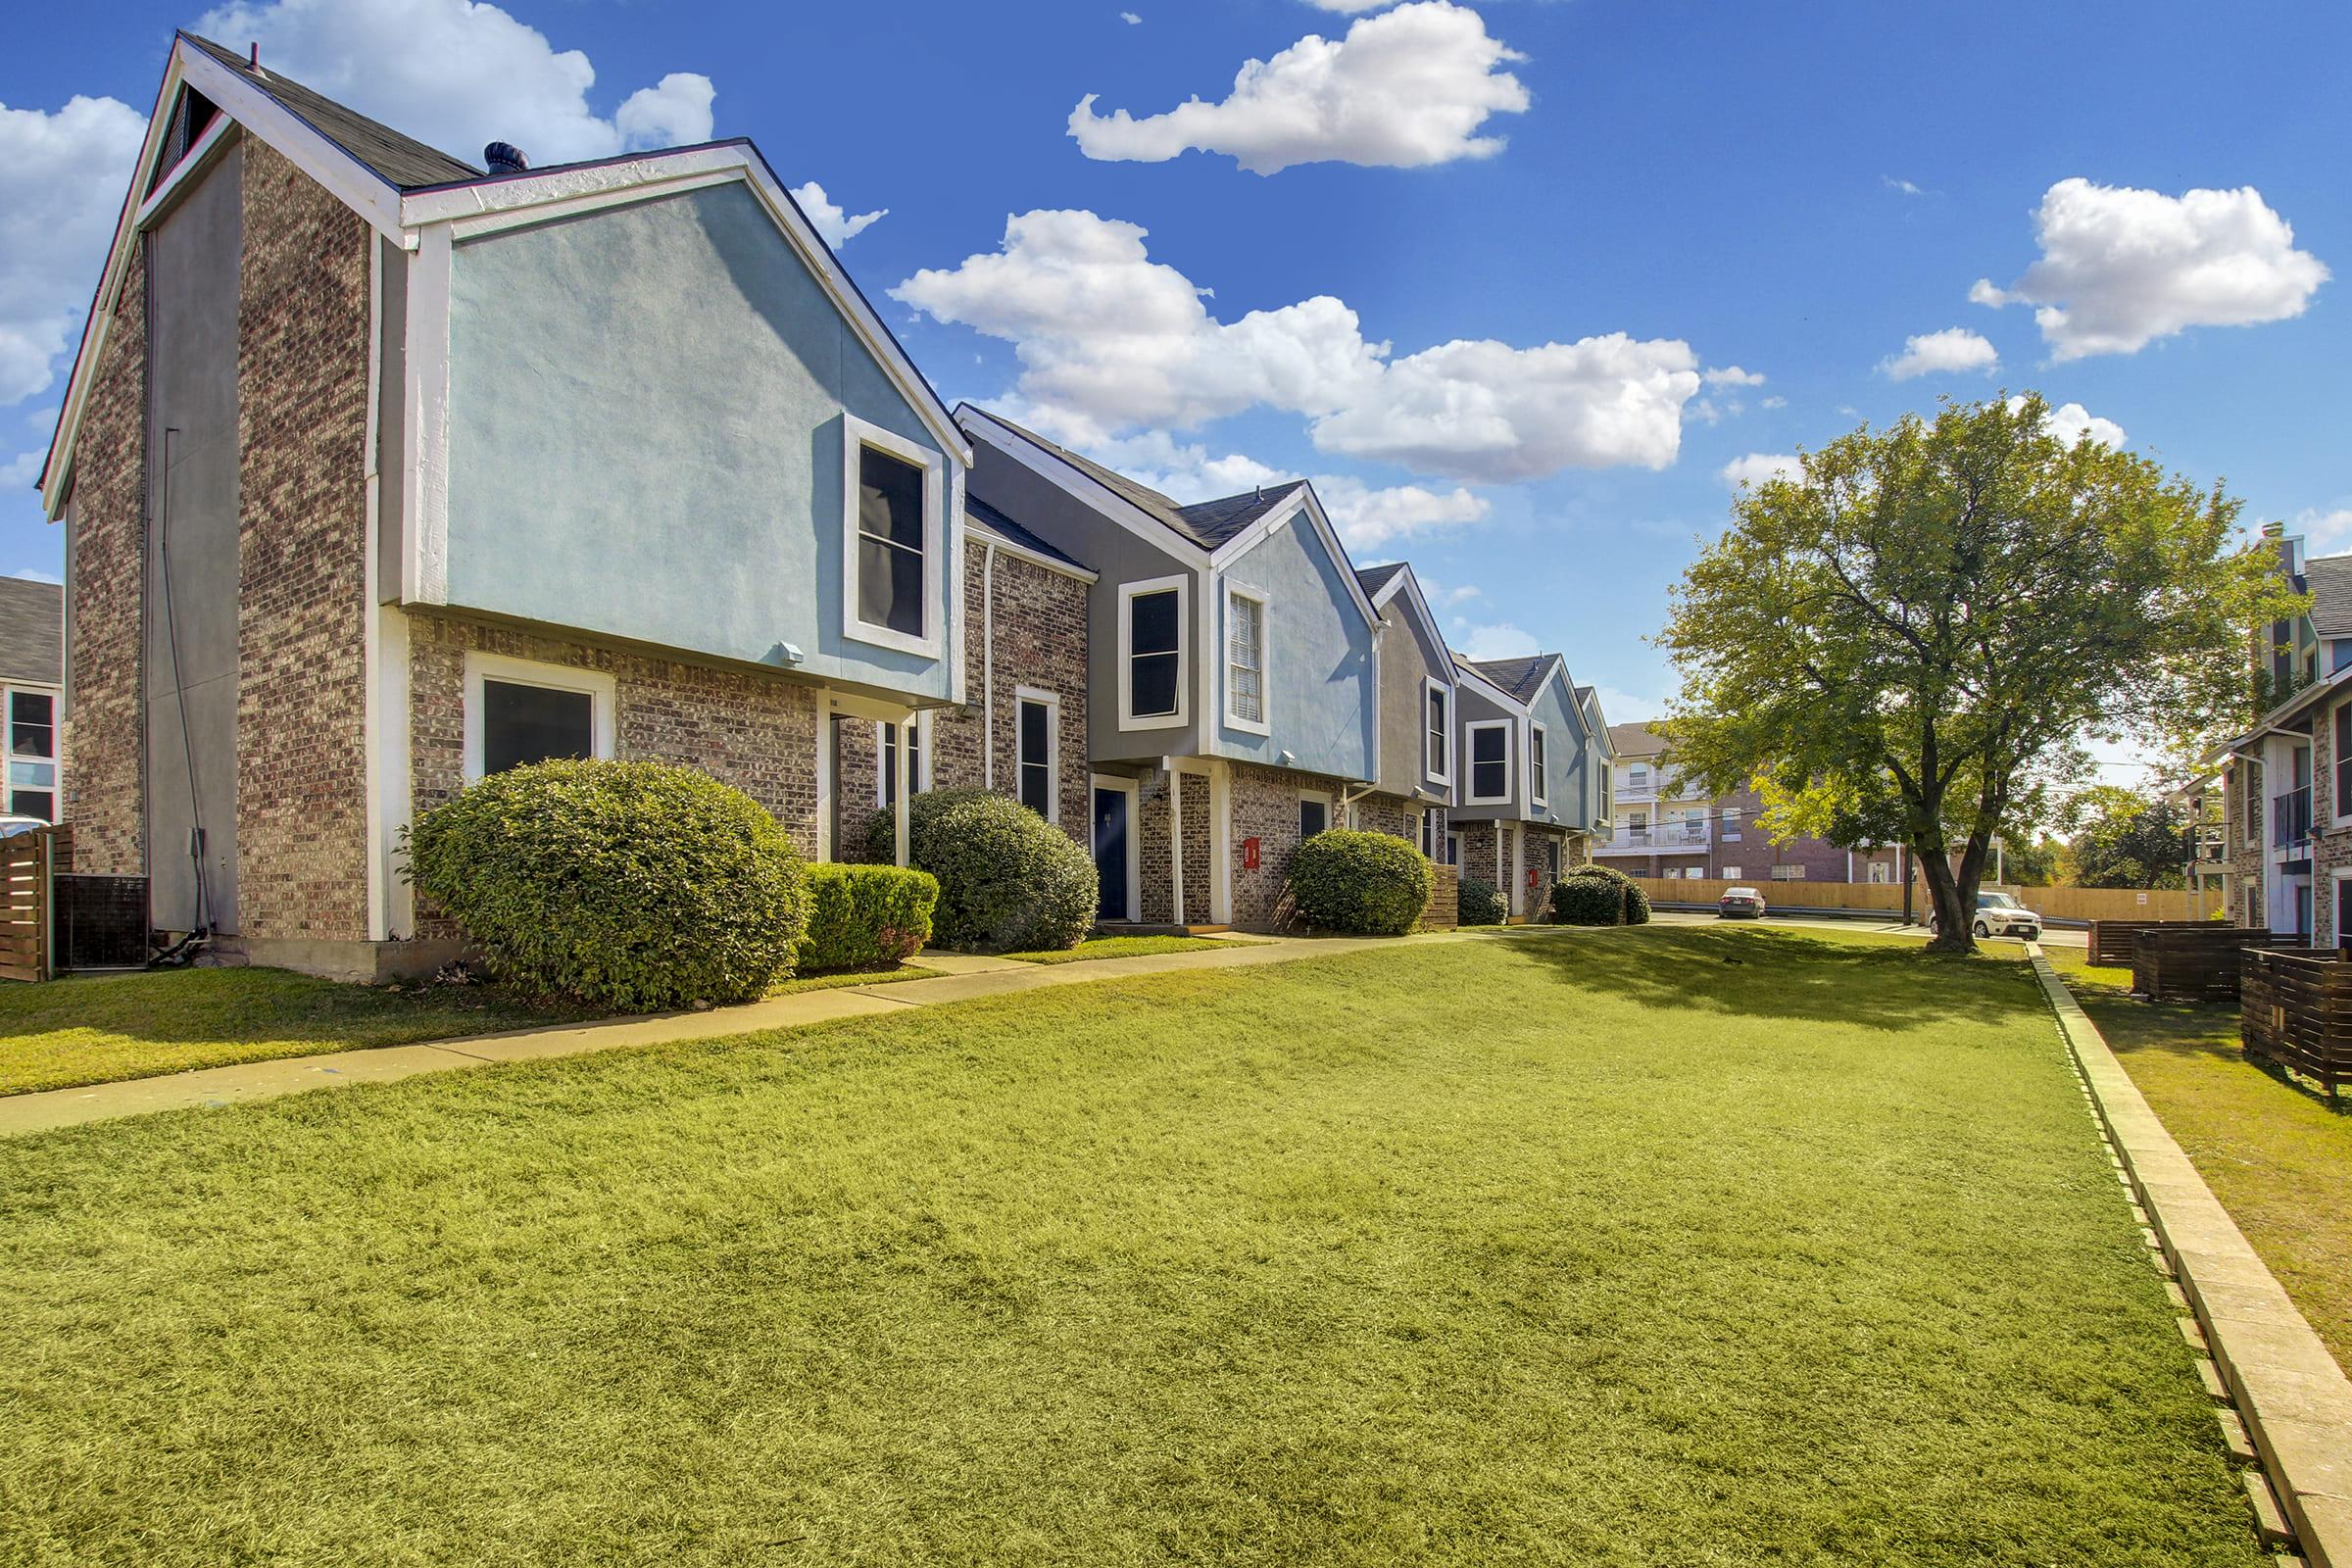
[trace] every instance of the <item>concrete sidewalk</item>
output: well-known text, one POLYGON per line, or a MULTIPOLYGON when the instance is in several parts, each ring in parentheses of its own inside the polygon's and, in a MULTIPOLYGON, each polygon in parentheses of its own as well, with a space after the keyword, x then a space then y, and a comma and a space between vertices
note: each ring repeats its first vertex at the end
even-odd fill
POLYGON ((1245 967, 1414 944, 1476 940, 1456 931, 1400 938, 1251 938, 1224 949, 1039 965, 993 957, 925 952, 911 962, 944 972, 933 978, 806 992, 729 1007, 478 1036, 434 1043, 347 1051, 221 1066, 154 1077, 0 1098, 0 1137, 24 1135, 91 1122, 168 1110, 222 1107, 315 1090, 389 1082, 427 1073, 811 1025, 994 996, 1141 975, 1245 967))

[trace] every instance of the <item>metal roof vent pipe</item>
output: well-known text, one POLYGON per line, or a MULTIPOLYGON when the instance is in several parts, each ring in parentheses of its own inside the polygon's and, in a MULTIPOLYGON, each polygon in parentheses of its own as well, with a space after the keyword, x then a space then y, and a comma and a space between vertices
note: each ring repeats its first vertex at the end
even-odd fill
POLYGON ((527 171, 529 166, 522 150, 505 141, 495 141, 485 145, 484 157, 488 173, 494 176, 516 174, 527 171))

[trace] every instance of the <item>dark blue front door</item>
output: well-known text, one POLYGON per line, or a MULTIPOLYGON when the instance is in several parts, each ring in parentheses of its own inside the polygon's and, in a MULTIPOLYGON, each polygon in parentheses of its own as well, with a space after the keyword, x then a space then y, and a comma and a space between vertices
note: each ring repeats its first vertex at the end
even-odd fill
POLYGON ((1127 847, 1129 794, 1120 790, 1096 788, 1093 793, 1093 853, 1099 876, 1099 919, 1123 921, 1128 918, 1127 847))

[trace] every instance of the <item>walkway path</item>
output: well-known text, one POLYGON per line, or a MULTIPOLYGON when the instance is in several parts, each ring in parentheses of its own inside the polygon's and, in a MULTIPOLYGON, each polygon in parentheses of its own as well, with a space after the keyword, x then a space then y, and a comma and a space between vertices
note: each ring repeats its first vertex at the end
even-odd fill
POLYGON ((1252 938, 1222 949, 1039 965, 1001 958, 925 952, 913 962, 943 972, 934 978, 804 992, 736 1006, 578 1025, 554 1026, 424 1044, 346 1051, 208 1068, 156 1077, 0 1098, 0 1138, 165 1110, 221 1107, 315 1090, 392 1081, 425 1073, 788 1028, 1024 991, 1137 975, 1242 967, 1348 954, 1403 942, 1438 943, 1481 938, 1449 931, 1407 938, 1252 938))

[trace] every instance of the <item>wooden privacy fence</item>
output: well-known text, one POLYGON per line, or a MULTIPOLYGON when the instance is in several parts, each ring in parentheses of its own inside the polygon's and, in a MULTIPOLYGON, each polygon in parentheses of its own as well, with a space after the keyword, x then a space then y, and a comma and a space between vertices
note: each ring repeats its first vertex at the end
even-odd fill
POLYGON ((2089 923, 2088 962, 2095 965, 2129 968, 2133 964, 2135 940, 2143 932, 2172 928, 2191 928, 2214 925, 2209 921, 2166 920, 2096 919, 2089 923))
POLYGON ((2352 968, 2335 949, 2277 948, 2249 950, 2243 954, 2240 1003, 2241 1046, 2247 1055, 2294 1070, 2319 1081, 2333 1102, 2342 1085, 2352 1082, 2352 968))
MULTIPOLYGON (((1873 910, 1899 916, 1902 906, 1902 890, 1899 884, 1790 881, 1781 882, 1753 878, 1730 879, 1670 879, 1642 877, 1633 880, 1647 893, 1653 904, 1698 903, 1713 906, 1725 890, 1734 886, 1752 887, 1761 892, 1769 906, 1873 910)), ((1923 919, 1927 908, 1923 901, 1919 908, 1923 919)))
MULTIPOLYGON (((1656 904, 1715 904, 1729 886, 1751 886, 1762 893, 1769 906, 1788 908, 1829 908, 1901 914, 1904 891, 1899 883, 1779 881, 1756 877, 1730 879, 1636 877, 1637 881, 1656 904)), ((2195 896, 2184 890, 2088 889, 1997 885, 1986 882, 1982 891, 2007 893, 2047 920, 2069 922, 2126 920, 2145 924, 2176 922, 2196 923, 2195 896)), ((1914 913, 1924 923, 1932 907, 1926 888, 1915 883, 1914 913)), ((2219 914, 2218 900, 2207 898, 2205 915, 2219 914)))
POLYGON ((0 979, 40 982, 55 972, 51 912, 53 875, 65 841, 63 830, 50 828, 0 838, 0 979))
POLYGON ((2133 944, 2132 966, 2133 991, 2161 1003, 2221 1003, 2240 1000, 2242 958, 2248 950, 2292 947, 2305 940, 2299 935, 2271 933, 2268 929, 2193 923, 2141 929, 2133 944))
POLYGON ((1459 890, 1460 874, 1457 866, 1434 863, 1432 895, 1420 920, 1420 929, 1433 931, 1457 929, 1459 922, 1459 890))

